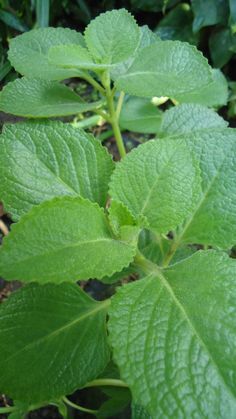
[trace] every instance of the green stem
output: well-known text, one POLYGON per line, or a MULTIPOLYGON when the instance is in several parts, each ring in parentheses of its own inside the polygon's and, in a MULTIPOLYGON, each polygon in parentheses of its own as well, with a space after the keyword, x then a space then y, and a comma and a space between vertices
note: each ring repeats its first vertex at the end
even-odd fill
MULTIPOLYGON (((114 104, 114 89, 113 91, 111 90, 110 81, 110 77, 108 73, 103 74, 103 84, 105 88, 107 101, 108 110, 110 115, 110 123, 112 127, 116 142, 119 153, 122 158, 126 155, 126 151, 124 145, 118 121, 117 115, 114 104)), ((122 105, 122 103, 121 102, 120 109, 122 105)))
POLYGON ((97 115, 93 115, 93 116, 86 118, 83 119, 79 121, 72 122, 71 125, 76 128, 87 128, 95 126, 101 121, 101 116, 97 115))
POLYGON ((170 249, 167 253, 163 260, 163 267, 167 267, 172 259, 178 248, 179 244, 179 242, 178 241, 174 241, 170 249))
POLYGON ((120 156, 123 157, 126 155, 126 151, 124 146, 123 139, 121 134, 120 129, 117 118, 114 106, 113 96, 108 93, 107 96, 107 103, 110 115, 110 121, 116 141, 117 146, 120 156))
POLYGON ((116 115, 118 122, 119 120, 120 114, 122 107, 123 102, 125 95, 126 94, 122 91, 121 90, 117 105, 116 110, 116 115))
POLYGON ((108 122, 111 122, 109 115, 105 112, 101 110, 97 109, 96 109, 93 111, 102 117, 102 118, 108 122))
POLYGON ((65 402, 64 403, 73 408, 82 412, 89 413, 95 415, 96 415, 98 411, 96 410, 86 408, 76 404, 72 402, 66 397, 65 396, 61 399, 65 402))
POLYGON ((88 82, 90 84, 97 90, 102 94, 105 95, 105 93, 106 93, 104 88, 95 80, 89 75, 85 74, 87 75, 82 75, 84 76, 80 78, 82 78, 88 82))
POLYGON ((111 137, 112 137, 113 133, 113 130, 107 130, 103 132, 97 136, 95 137, 102 142, 111 137))
POLYGON ((0 407, 0 414, 10 413, 17 410, 18 409, 14 406, 9 406, 7 407, 0 407))
POLYGON ((134 261, 135 265, 141 268, 144 273, 148 275, 153 273, 156 272, 159 274, 161 272, 161 268, 157 265, 144 257, 140 252, 138 252, 135 257, 134 261))
POLYGON ((126 383, 121 380, 117 379, 105 378, 103 379, 97 379, 90 382, 85 385, 84 388, 100 386, 110 386, 123 387, 127 388, 128 386, 126 383))

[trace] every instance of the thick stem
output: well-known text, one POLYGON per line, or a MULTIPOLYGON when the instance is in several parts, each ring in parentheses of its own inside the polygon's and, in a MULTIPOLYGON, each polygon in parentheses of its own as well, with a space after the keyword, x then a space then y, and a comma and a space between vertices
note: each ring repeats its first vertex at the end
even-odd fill
POLYGON ((96 410, 86 408, 76 404, 70 401, 67 397, 63 397, 63 399, 62 399, 64 402, 65 403, 69 406, 73 408, 82 412, 89 413, 95 415, 96 415, 98 411, 96 410))
MULTIPOLYGON (((114 102, 114 90, 115 89, 111 90, 111 85, 110 76, 108 72, 105 72, 102 78, 102 82, 106 92, 107 105, 110 117, 110 123, 112 127, 116 142, 119 153, 122 158, 126 155, 126 151, 124 145, 118 121, 119 119, 119 114, 117 118, 117 113, 115 109, 114 102)), ((123 99, 120 104, 120 111, 121 109, 122 104, 123 99)))
POLYGON ((100 378, 102 379, 97 379, 90 382, 85 385, 84 388, 102 386, 111 386, 122 387, 126 387, 127 389, 128 385, 126 383, 121 380, 117 379, 105 378, 100 378))
POLYGON ((120 156, 123 157, 126 155, 126 151, 124 146, 123 139, 121 134, 119 125, 114 105, 113 96, 110 89, 110 85, 108 90, 107 88, 107 102, 108 108, 110 115, 110 121, 116 141, 117 146, 120 156))

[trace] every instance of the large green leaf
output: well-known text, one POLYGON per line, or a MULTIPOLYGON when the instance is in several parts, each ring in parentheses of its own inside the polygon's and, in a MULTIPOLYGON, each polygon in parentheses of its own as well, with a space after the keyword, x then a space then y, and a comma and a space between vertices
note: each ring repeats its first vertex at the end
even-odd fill
POLYGON ((136 242, 124 240, 120 236, 119 241, 115 239, 103 210, 96 204, 78 197, 62 197, 51 200, 35 207, 16 224, 12 227, 12 232, 4 239, 4 243, 0 250, 0 275, 8 280, 17 279, 27 282, 37 281, 41 283, 50 282, 59 283, 65 281, 75 282, 80 279, 99 278, 111 275, 129 265, 133 258, 136 250, 136 242))
POLYGON ((13 219, 17 219, 22 215, 30 210, 32 206, 59 195, 79 195, 104 206, 107 198, 108 184, 114 166, 111 157, 100 143, 90 135, 79 129, 75 129, 69 124, 64 124, 60 122, 53 121, 45 123, 29 122, 5 126, 3 133, 0 137, 0 196, 7 211, 11 213, 13 219))
POLYGON ((235 327, 236 317, 236 302, 235 298, 236 288, 235 278, 236 272, 236 262, 224 253, 212 251, 196 253, 188 259, 173 266, 163 272, 153 269, 153 274, 144 279, 122 287, 112 301, 109 324, 110 339, 114 350, 114 358, 120 369, 122 377, 130 387, 136 403, 145 407, 152 418, 225 418, 234 419, 236 408, 236 354, 235 349, 236 331, 235 327))
POLYGON ((161 122, 162 118, 162 112, 155 106, 151 103, 150 99, 134 97, 129 97, 125 103, 123 104, 119 122, 122 128, 132 131, 144 133, 157 133, 160 129, 161 122))
POLYGON ((112 64, 123 61, 133 54, 138 44, 140 35, 139 28, 131 14, 126 9, 121 9, 119 10, 114 10, 101 14, 95 19, 90 22, 85 31, 85 40, 88 48, 97 63, 112 64))
POLYGON ((141 216, 146 217, 151 228, 160 232, 166 233, 184 219, 186 215, 190 212, 199 189, 199 172, 197 167, 186 144, 182 140, 170 139, 161 139, 147 142, 131 152, 117 166, 113 174, 110 189, 110 194, 113 199, 123 202, 136 217, 141 216))
POLYGON ((227 104, 229 94, 227 81, 225 77, 221 71, 217 69, 212 69, 212 75, 213 81, 207 86, 202 87, 198 88, 194 91, 175 95, 174 99, 181 103, 198 103, 210 107, 214 107, 218 108, 227 104))
POLYGON ((200 165, 202 179, 201 190, 196 200, 191 212, 182 225, 178 230, 178 241, 184 243, 201 243, 227 249, 234 245, 236 241, 236 220, 235 216, 236 200, 236 178, 235 174, 236 160, 236 130, 228 129, 217 130, 188 134, 186 136, 186 142, 192 150, 200 165))
POLYGON ((39 29, 35 29, 16 37, 10 41, 9 59, 13 67, 20 73, 29 77, 38 78, 49 80, 62 80, 71 77, 80 76, 82 73, 78 69, 72 68, 65 69, 57 66, 49 62, 48 57, 48 51, 52 46, 72 44, 78 44, 84 46, 84 41, 81 34, 73 30, 66 28, 41 28, 39 29))
POLYGON ((215 128, 227 128, 228 123, 215 112, 207 107, 197 104, 183 104, 172 108, 168 110, 164 113, 160 130, 163 133, 161 134, 166 136, 171 135, 190 134, 195 131, 208 130, 215 128))
POLYGON ((0 366, 1 371, 0 380, 0 389, 11 397, 31 404, 47 402, 73 392, 78 388, 83 386, 102 372, 109 360, 109 352, 105 324, 108 301, 96 302, 86 295, 76 284, 65 284, 58 285, 48 284, 40 287, 36 284, 30 285, 16 292, 5 302, 0 306, 0 349, 1 353, 0 366))
POLYGON ((126 73, 120 76, 116 81, 116 86, 118 90, 122 90, 132 95, 145 97, 160 96, 168 96, 173 97, 178 94, 192 91, 207 85, 212 81, 211 69, 206 60, 203 56, 195 47, 188 44, 177 41, 159 41, 145 48, 141 49, 135 58, 132 64, 128 69, 126 73))
POLYGON ((101 102, 86 103, 79 96, 66 86, 58 82, 34 79, 28 79, 23 77, 7 84, 2 91, 0 97, 0 109, 4 112, 20 116, 32 118, 39 118, 72 115, 95 109, 101 106, 101 102))

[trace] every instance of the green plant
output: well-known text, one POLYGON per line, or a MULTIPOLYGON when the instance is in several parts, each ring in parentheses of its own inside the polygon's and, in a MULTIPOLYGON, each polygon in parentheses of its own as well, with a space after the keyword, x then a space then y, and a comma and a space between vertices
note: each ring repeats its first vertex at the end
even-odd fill
MULTIPOLYGON (((154 116, 146 100, 156 95, 155 104, 163 96, 179 102, 191 102, 196 95, 201 103, 205 90, 214 93, 214 74, 207 61, 195 47, 176 41, 162 41, 146 27, 140 29, 126 10, 116 10, 101 15, 89 24, 84 35, 65 29, 38 29, 11 40, 9 56, 11 63, 24 77, 7 85, 0 94, 0 109, 19 115, 36 118, 70 115, 80 112, 93 111, 111 124, 122 160, 115 164, 107 150, 94 137, 82 130, 58 121, 28 121, 13 125, 6 125, 0 138, 0 195, 7 210, 16 222, 0 250, 0 274, 7 280, 19 279, 26 285, 13 294, 0 308, 0 389, 15 400, 15 405, 1 409, 0 413, 9 412, 11 419, 23 417, 26 412, 49 403, 57 405, 62 416, 67 416, 65 404, 100 417, 108 417, 129 403, 132 392, 132 418, 234 418, 236 410, 235 372, 236 262, 228 255, 235 244, 236 224, 235 217, 236 197, 235 174, 236 150, 235 131, 227 127, 227 123, 212 110, 199 103, 183 103, 162 113, 157 111, 158 122, 148 131, 148 115, 154 116), (144 132, 158 132, 158 138, 141 145, 127 155, 120 130, 119 119, 125 94, 137 96, 145 101, 144 132), (75 405, 66 397, 76 390, 100 386, 110 399, 97 411, 75 405), (100 302, 93 300, 75 282, 95 278, 107 284, 117 284, 117 290, 112 297, 100 302), (100 93, 100 101, 85 104, 70 88, 58 82, 71 77, 83 78, 100 93), (121 280, 131 273, 136 273, 135 280, 126 285, 121 280), (109 364, 111 357, 118 366, 118 371, 109 364)), ((127 98, 135 103, 136 114, 143 116, 138 99, 127 98)))

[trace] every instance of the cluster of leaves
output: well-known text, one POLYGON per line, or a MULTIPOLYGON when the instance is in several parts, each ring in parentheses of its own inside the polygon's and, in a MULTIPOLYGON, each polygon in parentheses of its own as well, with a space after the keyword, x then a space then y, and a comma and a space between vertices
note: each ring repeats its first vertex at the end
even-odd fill
MULTIPOLYGON (((107 150, 90 134, 58 121, 28 121, 13 125, 6 125, 0 137, 0 195, 6 209, 16 222, 0 250, 0 275, 7 280, 20 280, 25 286, 10 296, 0 307, 0 390, 15 400, 15 406, 7 408, 13 418, 24 417, 25 412, 50 403, 56 404, 65 418, 64 402, 68 403, 66 396, 78 389, 94 386, 112 385, 123 389, 107 392, 108 397, 115 398, 115 410, 128 403, 132 393, 132 418, 137 419, 167 417, 234 418, 236 410, 235 330, 236 312, 236 261, 229 257, 230 250, 235 243, 236 229, 235 211, 236 205, 235 167, 236 159, 236 134, 219 115, 205 106, 217 105, 225 92, 224 84, 216 81, 216 74, 201 53, 192 45, 178 41, 163 41, 146 27, 140 27, 125 9, 103 13, 89 24, 84 34, 61 28, 36 29, 10 41, 9 59, 14 67, 23 77, 7 85, 0 94, 0 109, 14 114, 34 118, 70 115, 88 110, 101 114, 112 126, 123 160, 115 164, 107 150), (145 132, 158 132, 158 137, 134 149, 126 157, 119 126, 136 121, 127 116, 131 101, 145 122, 138 120, 145 132), (75 282, 91 279, 118 286, 112 298, 100 302, 93 300, 75 282), (101 99, 95 103, 87 103, 60 81, 71 77, 84 78, 98 90, 101 99), (161 113, 149 102, 153 96, 170 98, 179 105, 161 113), (136 272, 140 279, 120 286, 129 272, 136 272), (118 366, 120 376, 111 376, 109 365, 111 357, 118 366), (117 104, 115 100, 117 92, 121 92, 117 104)), ((103 411, 93 412, 98 417, 109 417, 103 405, 103 411)))

